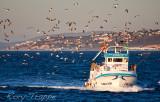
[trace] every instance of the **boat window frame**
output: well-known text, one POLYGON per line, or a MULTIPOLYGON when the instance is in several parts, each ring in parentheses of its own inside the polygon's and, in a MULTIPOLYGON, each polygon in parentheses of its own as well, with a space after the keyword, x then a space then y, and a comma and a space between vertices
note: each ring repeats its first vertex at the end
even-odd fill
POLYGON ((108 62, 113 62, 113 58, 107 58, 107 62, 108 62), (109 61, 109 60, 110 60, 111 61, 109 61))
POLYGON ((123 58, 113 58, 113 62, 117 62, 120 63, 121 62, 122 63, 123 62, 123 58), (115 59, 121 59, 121 61, 115 61, 115 59))

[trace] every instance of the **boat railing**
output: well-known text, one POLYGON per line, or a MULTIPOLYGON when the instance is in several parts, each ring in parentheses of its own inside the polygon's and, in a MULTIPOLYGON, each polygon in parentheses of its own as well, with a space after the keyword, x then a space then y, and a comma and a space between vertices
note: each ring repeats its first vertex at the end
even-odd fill
POLYGON ((128 48, 123 46, 111 46, 107 48, 106 53, 123 53, 126 54, 124 53, 128 54, 128 48))

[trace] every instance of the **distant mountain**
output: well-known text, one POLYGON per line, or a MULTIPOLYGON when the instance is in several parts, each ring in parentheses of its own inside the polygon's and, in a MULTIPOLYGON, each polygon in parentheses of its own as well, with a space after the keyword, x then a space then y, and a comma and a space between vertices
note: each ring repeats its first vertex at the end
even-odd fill
POLYGON ((141 38, 138 38, 133 41, 129 43, 129 46, 136 47, 138 46, 141 47, 149 45, 160 44, 160 35, 156 35, 154 36, 145 36, 141 38))
MULTIPOLYGON (((98 34, 102 33, 100 34, 109 33, 112 31, 92 31, 88 32, 83 32, 85 33, 81 32, 75 33, 77 32, 73 33, 68 33, 54 34, 49 34, 49 36, 56 37, 60 36, 61 35, 65 35, 63 36, 68 37, 72 36, 70 37, 83 36, 87 36, 93 34, 93 32, 98 34)), ((45 36, 41 35, 43 36, 40 36, 33 38, 27 40, 36 40, 45 38, 45 36)))
MULTIPOLYGON (((11 49, 9 50, 45 50, 62 49, 60 48, 69 49, 84 49, 86 50, 99 49, 100 44, 102 41, 98 38, 103 38, 106 33, 108 33, 111 37, 112 35, 112 42, 109 44, 114 45, 116 40, 116 42, 122 42, 122 40, 120 36, 119 35, 120 33, 111 32, 105 31, 97 31, 93 32, 93 31, 91 32, 87 32, 81 33, 83 32, 77 33, 68 33, 58 34, 54 34, 47 36, 41 36, 26 40, 27 41, 23 41, 11 43, 4 43, 0 42, 0 50, 5 49, 10 46, 11 49)), ((135 33, 130 33, 129 47, 141 47, 155 45, 159 45, 160 43, 160 33, 158 32, 137 32, 135 33)))

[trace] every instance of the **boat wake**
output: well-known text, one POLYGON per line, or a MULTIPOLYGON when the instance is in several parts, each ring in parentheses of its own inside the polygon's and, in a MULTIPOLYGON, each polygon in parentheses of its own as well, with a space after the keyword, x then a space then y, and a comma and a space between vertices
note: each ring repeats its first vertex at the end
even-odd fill
POLYGON ((135 92, 148 91, 153 91, 156 89, 154 88, 144 88, 140 86, 136 85, 135 85, 131 87, 119 88, 113 87, 115 88, 111 87, 113 88, 109 87, 106 89, 97 89, 99 88, 96 89, 92 89, 95 91, 103 91, 116 92, 135 92))
POLYGON ((134 92, 149 91, 153 91, 157 88, 144 88, 136 85, 131 87, 123 88, 110 88, 103 90, 105 89, 97 89, 99 88, 95 89, 89 89, 84 87, 76 86, 40 86, 34 85, 31 85, 27 86, 0 86, 0 88, 14 88, 12 87, 16 88, 14 87, 19 88, 25 88, 23 87, 27 88, 25 87, 30 88, 36 88, 51 89, 56 89, 71 90, 82 90, 86 91, 84 90, 88 91, 86 90, 91 91, 99 91, 114 92, 134 92))
POLYGON ((49 88, 60 89, 71 90, 75 89, 76 90, 87 90, 83 87, 73 86, 28 86, 26 87, 35 88, 49 88))

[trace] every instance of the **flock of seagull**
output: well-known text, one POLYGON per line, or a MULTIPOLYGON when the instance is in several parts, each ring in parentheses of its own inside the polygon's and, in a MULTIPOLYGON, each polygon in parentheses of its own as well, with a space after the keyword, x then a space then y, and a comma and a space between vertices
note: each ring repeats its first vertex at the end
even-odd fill
MULTIPOLYGON (((60 29, 60 25, 61 21, 57 18, 52 15, 55 15, 55 10, 52 8, 51 8, 47 11, 49 12, 49 16, 45 17, 45 19, 52 27, 47 31, 42 30, 38 29, 36 29, 36 32, 39 33, 44 34, 42 35, 48 36, 49 31, 50 32, 53 32, 59 29, 60 29)), ((1 34, 2 32, 5 38, 3 39, 8 42, 10 42, 10 36, 14 34, 15 34, 15 33, 12 26, 13 26, 12 20, 8 18, 4 18, 6 19, 0 19, 0 28, 1 34)), ((90 20, 88 20, 86 25, 84 25, 84 30, 82 31, 83 33, 86 32, 85 28, 88 28, 91 24, 92 26, 92 23, 101 18, 99 17, 101 16, 95 15, 94 16, 90 16, 90 20)), ((77 29, 77 22, 75 21, 66 21, 68 22, 64 22, 66 23, 64 24, 68 26, 68 31, 69 29, 72 33, 72 31, 76 31, 77 29)), ((66 57, 61 57, 60 54, 56 54, 55 56, 57 59, 64 60, 65 62, 70 59, 66 57)), ((113 8, 116 9, 117 9, 120 4, 119 5, 118 0, 113 0, 116 2, 113 4, 113 8)), ((12 12, 10 11, 12 10, 8 8, 4 8, 3 10, 8 13, 12 12)), ((73 6, 79 6, 79 2, 75 0, 74 1, 73 6)), ((132 22, 127 21, 124 26, 127 27, 127 26, 132 24, 132 22)), ((28 63, 26 59, 24 59, 22 63, 24 65, 28 65, 28 63)), ((28 55, 30 54, 25 53, 24 56, 26 57, 33 58, 35 57, 28 55)), ((126 9, 124 9, 124 11, 127 15, 129 12, 129 11, 126 7, 126 9)), ((108 23, 108 19, 103 19, 104 24, 105 23, 108 23)), ((136 18, 140 16, 140 14, 138 14, 133 17, 136 18)), ((157 25, 159 25, 159 22, 157 21, 154 23, 157 25)), ((73 63, 75 63, 75 59, 74 59, 70 61, 73 63)), ((101 26, 98 27, 101 29, 105 28, 101 25, 101 26)), ((106 15, 110 16, 113 14, 109 13, 106 15)), ((54 56, 54 54, 52 53, 50 53, 50 56, 54 56)), ((0 58, 4 58, 6 56, 0 56, 0 58)), ((36 55, 40 55, 41 54, 37 52, 36 55)), ((80 56, 84 54, 79 52, 80 56)), ((67 8, 65 9, 63 10, 70 10, 67 8)), ((11 55, 5 55, 9 57, 11 55)), ((3 60, 6 61, 6 59, 3 60)), ((124 36, 126 36, 125 34, 124 36)))
MULTIPOLYGON (((50 32, 53 32, 60 29, 60 26, 61 20, 59 20, 59 19, 55 17, 56 13, 54 9, 52 8, 48 9, 49 15, 45 18, 47 22, 48 22, 50 26, 48 27, 50 27, 48 31, 40 30, 41 29, 36 29, 36 32, 40 34, 47 35, 47 37, 50 32)), ((8 42, 10 41, 9 37, 14 34, 14 32, 13 27, 11 27, 13 24, 11 20, 12 19, 6 18, 4 19, 0 19, 0 28, 2 29, 1 32, 4 36, 4 40, 8 42)), ((90 25, 94 25, 92 23, 101 18, 99 17, 101 16, 95 15, 93 16, 89 16, 91 17, 90 20, 87 21, 87 24, 84 25, 84 29, 82 31, 83 33, 86 32, 86 29, 89 28, 90 25)), ((75 21, 68 21, 64 23, 68 26, 68 30, 72 32, 77 30, 77 22, 75 21)), ((119 5, 119 0, 114 0, 113 7, 115 9, 117 9, 120 4, 119 5)), ((127 29, 128 30, 129 30, 128 25, 132 25, 133 24, 129 21, 126 21, 124 25, 127 29)), ((77 0, 73 0, 73 6, 78 6, 80 5, 78 1, 77 0)), ((3 8, 4 11, 8 13, 12 12, 11 11, 11 9, 7 8, 3 8)), ((127 15, 129 12, 129 10, 127 8, 123 10, 127 15)), ((104 24, 105 23, 108 23, 108 19, 103 19, 104 24)), ((136 18, 140 16, 140 14, 138 14, 133 17, 136 18)), ((104 26, 100 25, 102 26, 99 26, 100 29, 104 29, 104 26)), ((157 21, 154 23, 157 25, 159 25, 159 22, 157 21)), ((110 16, 113 14, 110 13, 106 15, 110 16)), ((63 10, 70 10, 67 8, 65 9, 63 10)))
MULTIPOLYGON (((45 56, 52 57, 53 57, 57 60, 61 61, 65 63, 65 62, 68 63, 72 63, 72 64, 76 63, 76 58, 75 60, 74 56, 67 56, 67 57, 63 55, 63 54, 62 50, 61 52, 57 52, 53 53, 54 52, 47 53, 49 54, 45 56)), ((36 59, 42 54, 40 52, 36 52, 30 53, 25 52, 25 54, 24 52, 22 56, 24 56, 20 58, 23 58, 19 60, 21 60, 20 63, 22 65, 28 66, 30 64, 28 60, 31 59, 36 59)), ((2 54, 4 55, 0 55, 0 59, 2 62, 6 62, 13 56, 15 55, 12 54, 2 54)), ((80 53, 76 53, 80 59, 81 58, 82 58, 84 54, 83 52, 78 52, 80 53)), ((84 59, 83 62, 85 62, 88 60, 84 59)), ((72 55, 74 52, 71 52, 72 55)), ((12 57, 15 58, 17 57, 12 57)))
MULTIPOLYGON (((0 19, 0 23, 1 33, 3 33, 4 37, 4 40, 8 42, 10 41, 9 38, 10 36, 14 34, 13 25, 12 21, 8 18, 4 18, 6 19, 0 19)), ((6 8, 3 8, 4 11, 8 13, 10 12, 10 9, 6 8)))

